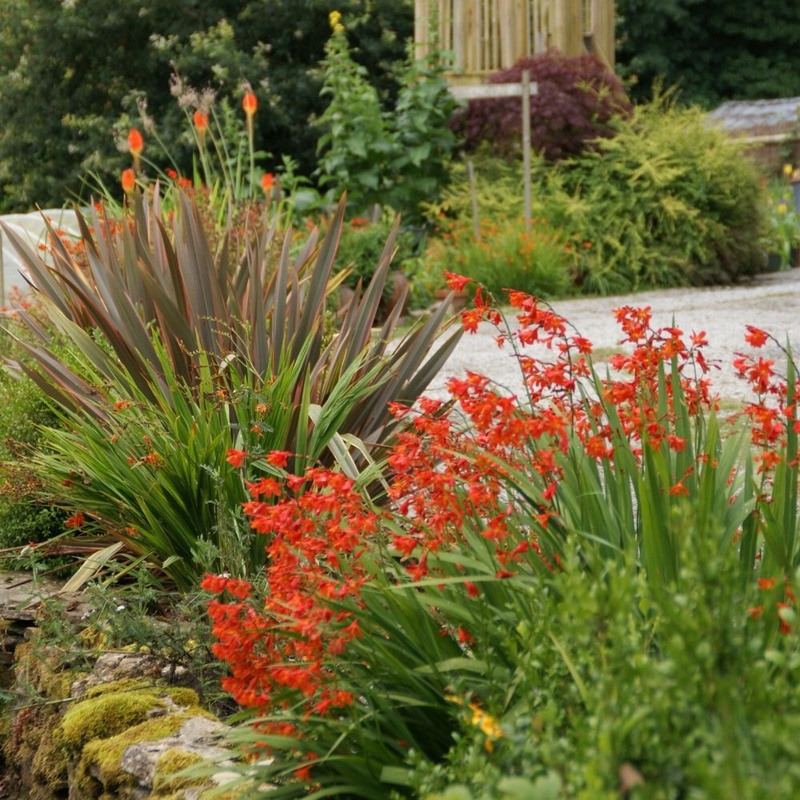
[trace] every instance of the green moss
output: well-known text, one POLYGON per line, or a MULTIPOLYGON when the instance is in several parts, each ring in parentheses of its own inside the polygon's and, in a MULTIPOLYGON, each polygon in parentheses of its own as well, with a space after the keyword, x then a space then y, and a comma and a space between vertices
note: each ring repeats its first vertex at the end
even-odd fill
POLYGON ((61 669, 61 653, 57 648, 49 647, 42 647, 37 641, 32 640, 18 645, 15 651, 15 670, 18 680, 21 679, 34 689, 46 699, 56 699, 69 697, 73 676, 61 669))
POLYGON ((110 738, 93 740, 85 746, 75 775, 76 785, 81 797, 92 797, 92 787, 99 783, 105 791, 118 790, 133 783, 133 777, 119 768, 125 749, 134 744, 159 740, 176 734, 191 714, 175 714, 147 720, 125 730, 110 738))
MULTIPOLYGON (((192 707, 199 706, 200 701, 196 691, 186 687, 171 687, 165 691, 171 699, 178 705, 188 707, 192 707)), ((213 714, 208 716, 213 718, 213 714)))
POLYGON ((111 692, 80 701, 72 706, 63 717, 60 729, 62 740, 72 750, 78 751, 86 744, 96 739, 106 739, 146 720, 150 711, 165 707, 164 701, 156 691, 141 690, 124 692, 111 692))
POLYGON ((91 687, 85 692, 84 700, 93 698, 112 693, 132 692, 144 690, 145 691, 152 691, 153 687, 153 682, 142 678, 125 678, 100 684, 91 687))
POLYGON ((181 789, 204 787, 207 782, 206 778, 196 776, 192 777, 175 775, 179 772, 203 762, 203 758, 198 754, 176 747, 165 751, 158 759, 156 763, 156 772, 153 787, 154 794, 173 793, 181 789))

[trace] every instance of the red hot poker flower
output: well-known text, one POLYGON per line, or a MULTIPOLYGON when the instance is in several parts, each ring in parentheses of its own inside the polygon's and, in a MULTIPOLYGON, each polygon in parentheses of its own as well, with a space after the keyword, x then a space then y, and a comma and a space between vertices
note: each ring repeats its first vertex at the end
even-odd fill
POLYGON ((128 135, 128 143, 130 151, 135 157, 140 155, 143 151, 144 143, 143 137, 137 128, 131 128, 128 135))
POLYGON ((133 158, 133 168, 137 174, 140 170, 140 156, 144 147, 144 142, 143 137, 139 130, 135 128, 131 128, 127 138, 128 146, 133 158))
POLYGON ((193 115, 193 122, 198 133, 202 136, 207 131, 209 123, 209 118, 208 114, 200 110, 196 110, 193 115))
POLYGON ((130 168, 126 168, 121 175, 121 183, 123 190, 126 194, 131 194, 134 190, 136 183, 136 176, 134 170, 130 168))
POLYGON ((256 113, 258 106, 258 101, 256 95, 251 91, 247 91, 244 95, 242 101, 242 106, 245 113, 248 118, 252 118, 256 113))

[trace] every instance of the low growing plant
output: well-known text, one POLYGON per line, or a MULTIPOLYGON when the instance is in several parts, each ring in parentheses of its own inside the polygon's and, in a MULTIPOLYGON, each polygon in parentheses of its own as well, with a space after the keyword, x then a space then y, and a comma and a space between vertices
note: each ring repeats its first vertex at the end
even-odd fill
POLYGON ((484 220, 475 231, 472 224, 463 219, 440 224, 438 233, 429 243, 425 256, 426 267, 432 274, 440 276, 440 284, 444 285, 444 272, 454 271, 470 278, 494 293, 499 293, 508 288, 531 293, 544 298, 557 297, 568 292, 572 285, 572 258, 562 234, 548 226, 545 220, 537 219, 532 222, 531 229, 527 230, 523 219, 510 217, 496 222, 484 220))

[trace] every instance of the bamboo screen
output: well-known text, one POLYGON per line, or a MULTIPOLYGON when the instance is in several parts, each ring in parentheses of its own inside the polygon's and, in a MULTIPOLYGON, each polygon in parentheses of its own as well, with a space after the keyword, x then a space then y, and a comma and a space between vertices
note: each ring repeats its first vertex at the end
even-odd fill
POLYGON ((509 67, 522 56, 536 54, 554 46, 569 56, 593 51, 612 69, 614 58, 614 0, 415 0, 415 38, 420 54, 424 53, 434 31, 441 49, 452 53, 454 58, 454 78, 464 80, 479 79, 496 70, 509 67))

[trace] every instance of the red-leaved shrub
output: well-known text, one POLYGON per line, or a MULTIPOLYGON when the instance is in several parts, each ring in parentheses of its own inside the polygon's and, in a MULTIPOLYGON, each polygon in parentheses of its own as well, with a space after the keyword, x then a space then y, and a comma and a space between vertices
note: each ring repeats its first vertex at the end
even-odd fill
MULTIPOLYGON (((488 83, 520 83, 523 70, 529 70, 531 81, 538 84, 538 93, 531 97, 531 143, 547 160, 556 161, 582 152, 593 139, 610 136, 613 132, 610 122, 615 116, 628 114, 631 106, 621 82, 596 56, 590 54, 568 57, 555 49, 535 56, 521 59, 508 69, 492 73, 488 83)), ((509 155, 519 149, 521 137, 521 101, 517 98, 474 100, 454 115, 452 124, 467 150, 473 150, 485 141, 497 155, 509 155)))

